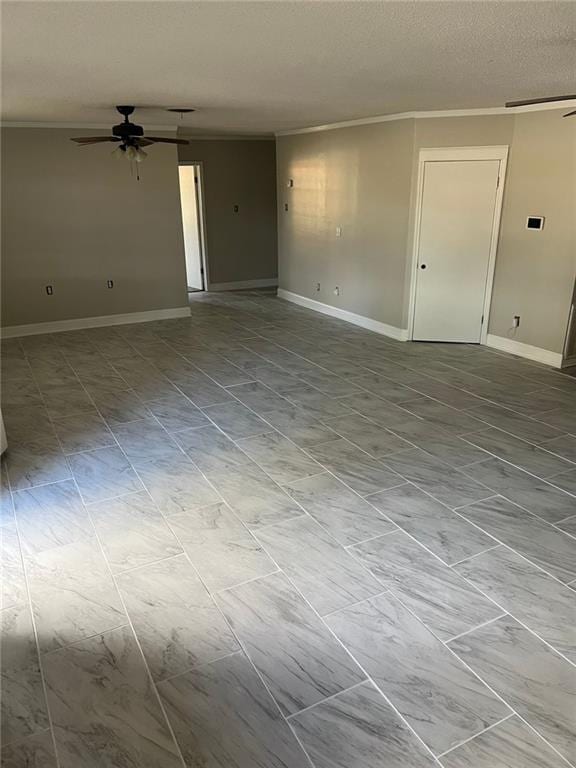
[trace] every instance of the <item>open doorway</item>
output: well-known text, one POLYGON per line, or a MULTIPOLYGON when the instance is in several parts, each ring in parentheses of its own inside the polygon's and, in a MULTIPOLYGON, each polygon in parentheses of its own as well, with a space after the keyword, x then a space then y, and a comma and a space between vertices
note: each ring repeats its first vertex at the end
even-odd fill
POLYGON ((206 290, 205 248, 201 164, 197 163, 179 164, 179 179, 186 265, 187 287, 189 293, 206 290))

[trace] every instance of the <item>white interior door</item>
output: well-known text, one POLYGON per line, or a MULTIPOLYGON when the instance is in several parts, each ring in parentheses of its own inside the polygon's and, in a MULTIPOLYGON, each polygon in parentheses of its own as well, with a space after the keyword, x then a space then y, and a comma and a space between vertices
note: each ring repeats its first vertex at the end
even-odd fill
POLYGON ((500 160, 425 161, 418 243, 413 331, 413 340, 479 343, 481 339, 484 306, 496 205, 500 160))
POLYGON ((180 165, 179 170, 180 193, 183 227, 188 290, 204 290, 203 277, 199 209, 198 200, 197 173, 195 165, 180 165))

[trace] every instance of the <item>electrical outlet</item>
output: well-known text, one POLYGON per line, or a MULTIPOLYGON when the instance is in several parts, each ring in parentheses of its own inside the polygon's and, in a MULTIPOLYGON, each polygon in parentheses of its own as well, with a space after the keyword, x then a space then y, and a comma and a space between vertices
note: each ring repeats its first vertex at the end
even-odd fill
POLYGON ((333 292, 335 296, 340 296, 341 294, 341 289, 337 286, 336 285, 333 292))
POLYGON ((51 285, 47 285, 45 289, 47 294, 47 295, 52 296, 54 291, 53 290, 53 286, 51 285))
POLYGON ((287 212, 289 209, 288 203, 285 203, 284 206, 284 210, 287 212))
POLYGON ((339 226, 337 227, 336 228, 336 237, 341 237, 342 231, 341 227, 339 226))
POLYGON ((107 283, 107 288, 112 289, 114 287, 114 283, 113 280, 108 280, 107 283))
POLYGON ((520 325, 520 316, 518 315, 514 315, 513 318, 513 328, 518 328, 520 325))
POLYGON ((320 292, 321 288, 321 285, 319 281, 317 284, 316 282, 316 292, 320 292))
POLYGON ((234 213, 238 213, 239 211, 239 207, 238 205, 234 205, 233 208, 234 213))

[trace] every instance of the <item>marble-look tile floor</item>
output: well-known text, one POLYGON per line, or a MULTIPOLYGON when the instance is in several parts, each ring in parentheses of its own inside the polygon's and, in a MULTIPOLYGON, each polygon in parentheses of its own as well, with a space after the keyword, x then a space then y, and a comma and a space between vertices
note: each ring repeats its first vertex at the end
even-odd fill
POLYGON ((576 763, 576 377, 478 346, 397 342, 261 293, 194 294, 189 318, 11 339, 2 345, 2 405, 10 446, 1 466, 2 630, 2 765, 6 768, 560 768, 576 763))

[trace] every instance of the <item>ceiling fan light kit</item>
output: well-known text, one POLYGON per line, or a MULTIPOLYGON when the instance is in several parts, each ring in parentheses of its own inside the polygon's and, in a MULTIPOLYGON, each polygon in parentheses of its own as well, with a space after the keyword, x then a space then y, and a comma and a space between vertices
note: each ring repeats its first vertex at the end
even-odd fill
POLYGON ((141 163, 148 157, 148 153, 144 151, 143 147, 158 143, 163 143, 181 145, 187 145, 190 141, 182 139, 145 136, 143 127, 129 121, 129 117, 136 110, 134 106, 123 105, 115 107, 125 120, 112 128, 112 136, 86 137, 72 138, 71 140, 82 146, 99 143, 112 142, 119 144, 112 154, 117 158, 124 158, 133 163, 141 163))

